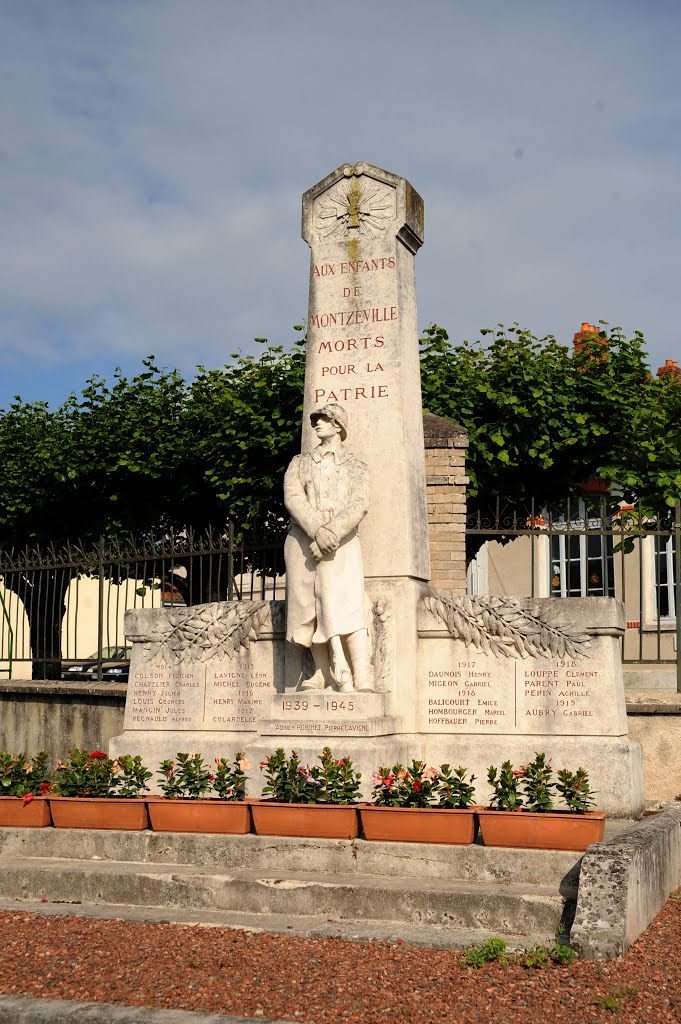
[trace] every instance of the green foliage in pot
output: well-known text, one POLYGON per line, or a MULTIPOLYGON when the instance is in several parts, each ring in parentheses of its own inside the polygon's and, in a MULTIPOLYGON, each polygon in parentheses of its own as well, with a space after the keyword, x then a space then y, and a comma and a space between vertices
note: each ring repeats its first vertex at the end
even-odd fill
POLYGON ((29 761, 24 753, 12 754, 3 750, 0 754, 0 796, 8 796, 21 797, 43 795, 50 790, 52 779, 52 773, 48 767, 48 754, 44 751, 40 751, 29 761))
POLYGON ((115 795, 117 764, 102 751, 96 750, 90 753, 86 749, 74 748, 69 750, 67 760, 58 760, 52 792, 57 795, 71 797, 109 797, 115 795))
POLYGON ((552 795, 556 785, 551 781, 554 775, 550 762, 546 763, 546 754, 536 752, 534 760, 526 765, 523 769, 522 783, 526 810, 536 813, 547 812, 553 810, 553 802, 552 795))
POLYGON ((520 780, 522 776, 522 771, 514 770, 511 762, 507 759, 500 767, 490 766, 487 777, 488 782, 494 790, 494 794, 490 802, 490 808, 497 810, 516 810, 522 807, 523 799, 520 790, 520 780))
POLYGON ((318 757, 319 765, 301 764, 297 752, 292 750, 290 757, 286 756, 283 748, 279 748, 259 764, 267 782, 263 788, 263 796, 275 802, 317 804, 350 804, 358 799, 361 773, 355 771, 349 758, 335 759, 327 745, 318 757))
POLYGON ((452 770, 450 764, 443 764, 439 769, 428 766, 424 761, 413 759, 410 768, 397 763, 391 768, 381 768, 372 776, 373 790, 372 799, 375 806, 425 808, 433 807, 465 809, 473 803, 474 789, 471 783, 475 780, 475 776, 471 776, 470 783, 466 781, 467 770, 461 767, 452 770))
POLYGON ((581 766, 574 773, 565 768, 555 772, 544 752, 536 752, 533 760, 517 769, 507 760, 498 768, 491 765, 488 771, 488 781, 494 791, 489 807, 498 810, 514 810, 521 809, 536 813, 545 813, 554 810, 555 791, 561 796, 568 809, 573 813, 582 814, 590 811, 595 802, 589 784, 589 775, 581 766), (554 781, 556 774, 559 781, 554 781))
POLYGON ((116 759, 109 758, 102 750, 96 750, 89 753, 86 749, 74 748, 69 750, 67 760, 58 760, 52 790, 55 795, 71 797, 122 798, 139 798, 149 788, 146 784, 152 773, 146 769, 139 755, 122 754, 116 759))
POLYGON ((443 763, 440 768, 437 783, 437 793, 438 801, 436 806, 451 809, 466 809, 474 803, 475 790, 472 784, 475 780, 475 775, 471 775, 470 782, 466 780, 467 770, 461 766, 453 770, 449 764, 443 763))
POLYGON ((578 767, 574 774, 565 768, 557 771, 558 781, 555 787, 566 804, 573 813, 586 813, 592 809, 595 803, 593 795, 590 789, 588 773, 583 768, 578 767))
POLYGON ((117 766, 116 789, 114 795, 123 798, 140 798, 144 792, 149 792, 149 787, 145 784, 152 776, 152 772, 147 769, 143 763, 140 755, 123 754, 119 756, 116 762, 117 766))
POLYGON ((163 761, 158 770, 159 788, 167 799, 200 799, 208 796, 214 778, 207 764, 199 753, 193 754, 178 752, 175 760, 169 759, 163 761))
POLYGON ((212 782, 212 789, 220 799, 235 801, 244 799, 246 791, 246 772, 252 767, 243 752, 238 752, 232 763, 225 757, 215 759, 216 766, 212 782))

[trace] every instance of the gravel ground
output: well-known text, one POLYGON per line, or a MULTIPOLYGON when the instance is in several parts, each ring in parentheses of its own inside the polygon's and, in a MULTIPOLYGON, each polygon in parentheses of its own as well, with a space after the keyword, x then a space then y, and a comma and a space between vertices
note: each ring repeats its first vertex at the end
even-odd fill
POLYGON ((623 960, 610 963, 576 963, 568 967, 554 966, 541 970, 511 965, 489 964, 479 969, 462 968, 461 952, 414 948, 401 943, 316 940, 207 927, 0 912, 0 994, 79 1000, 282 1019, 310 1024, 493 1024, 584 1024, 609 1021, 628 1024, 678 1024, 681 1020, 681 890, 675 894, 623 960))

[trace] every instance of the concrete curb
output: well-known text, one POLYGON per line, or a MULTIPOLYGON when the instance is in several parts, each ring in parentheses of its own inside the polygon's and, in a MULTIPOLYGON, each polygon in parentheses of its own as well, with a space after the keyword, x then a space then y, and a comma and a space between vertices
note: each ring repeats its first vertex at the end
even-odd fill
POLYGON ((176 1010, 166 1010, 98 1003, 89 1003, 77 1001, 0 996, 0 1024, 287 1024, 287 1022, 262 1017, 250 1018, 176 1010))
POLYGON ((623 955, 654 918, 672 892, 681 885, 681 806, 648 818, 607 841, 590 845, 582 860, 575 918, 570 933, 570 943, 585 960, 611 960, 623 955))

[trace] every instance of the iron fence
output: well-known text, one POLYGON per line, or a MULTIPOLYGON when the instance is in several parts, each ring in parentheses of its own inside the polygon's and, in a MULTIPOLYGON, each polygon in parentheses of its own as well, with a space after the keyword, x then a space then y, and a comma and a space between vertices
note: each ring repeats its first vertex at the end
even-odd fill
POLYGON ((616 597, 624 603, 627 628, 623 643, 623 659, 626 664, 675 666, 677 690, 681 691, 681 501, 677 500, 674 506, 654 511, 639 503, 613 502, 608 496, 569 497, 553 508, 538 504, 534 499, 508 504, 497 501, 493 507, 472 511, 467 517, 466 529, 469 564, 469 589, 477 592, 518 594, 533 597, 616 597), (496 561, 490 573, 490 556, 496 561))
MULTIPOLYGON (((192 605, 212 600, 283 599, 285 585, 281 523, 237 543, 231 523, 222 529, 186 530, 85 546, 74 544, 61 550, 36 548, 20 552, 0 551, 0 672, 13 676, 41 678, 125 679, 128 654, 124 628, 124 612, 130 608, 192 605)), ((653 512, 639 504, 626 505, 587 495, 547 508, 532 500, 471 511, 465 523, 471 593, 502 593, 541 597, 616 597, 624 603, 628 626, 623 643, 623 659, 630 665, 676 666, 677 689, 681 690, 681 506, 653 512)))
POLYGON ((9 676, 26 676, 28 664, 33 678, 95 679, 125 677, 128 654, 124 630, 124 613, 131 608, 189 605, 211 601, 283 597, 283 546, 277 533, 254 534, 245 542, 235 542, 233 525, 228 523, 223 530, 196 531, 192 529, 113 542, 102 539, 93 546, 73 544, 57 551, 54 547, 0 552, 0 669, 9 676), (107 671, 115 662, 122 671, 107 671))

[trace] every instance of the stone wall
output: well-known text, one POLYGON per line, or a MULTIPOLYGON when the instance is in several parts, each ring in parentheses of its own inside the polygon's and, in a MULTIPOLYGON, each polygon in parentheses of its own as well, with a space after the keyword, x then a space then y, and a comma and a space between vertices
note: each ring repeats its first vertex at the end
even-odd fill
POLYGON ((432 586, 449 595, 466 594, 466 569, 465 540, 466 514, 466 486, 469 478, 465 475, 465 463, 468 435, 465 429, 452 421, 426 412, 423 417, 425 446, 427 497, 432 586))
POLYGON ((0 750, 31 755, 44 748, 54 761, 63 756, 70 747, 85 747, 91 751, 97 749, 107 750, 110 739, 122 730, 127 685, 118 683, 98 685, 42 681, 13 681, 0 683, 0 750))

